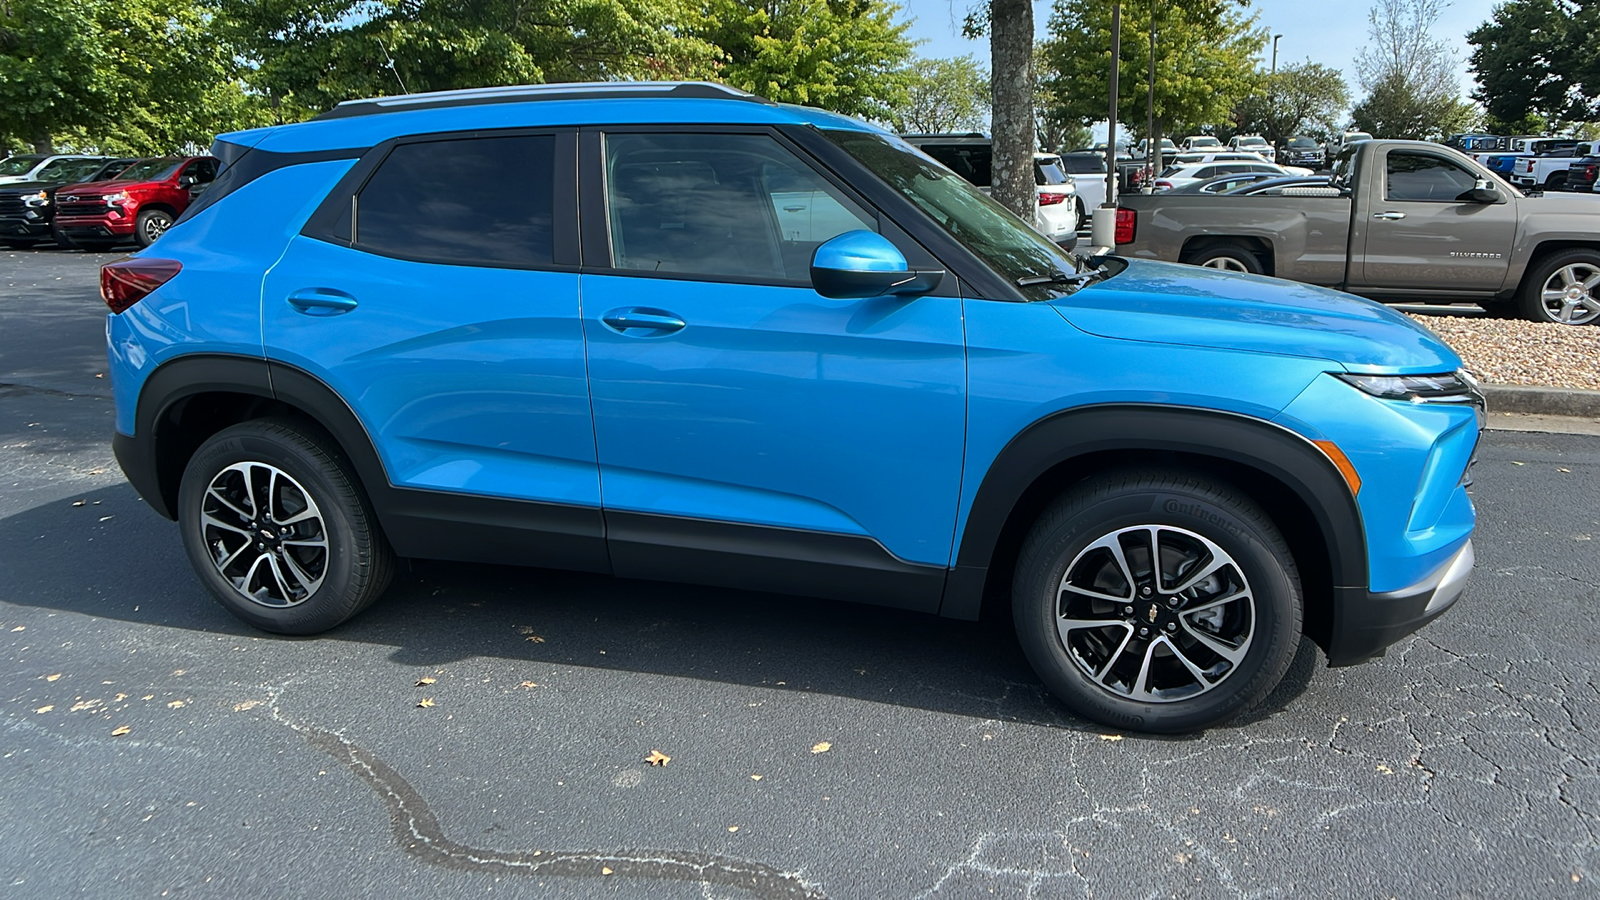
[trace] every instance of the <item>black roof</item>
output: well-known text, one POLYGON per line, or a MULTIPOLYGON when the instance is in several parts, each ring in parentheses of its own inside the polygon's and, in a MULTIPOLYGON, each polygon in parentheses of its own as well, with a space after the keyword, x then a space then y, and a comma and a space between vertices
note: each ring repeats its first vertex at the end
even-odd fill
POLYGON ((554 100, 672 98, 738 100, 771 104, 769 100, 754 94, 724 85, 707 82, 577 82, 481 88, 403 95, 345 101, 314 119, 326 120, 393 112, 504 103, 554 100))

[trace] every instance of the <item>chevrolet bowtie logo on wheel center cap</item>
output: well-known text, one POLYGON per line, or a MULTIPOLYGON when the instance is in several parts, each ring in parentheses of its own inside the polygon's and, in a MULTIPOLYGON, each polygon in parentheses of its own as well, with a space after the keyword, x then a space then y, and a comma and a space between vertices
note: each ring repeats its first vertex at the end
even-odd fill
POLYGON ((1153 623, 1157 620, 1160 610, 1159 605, 1153 603, 1148 607, 1147 616, 1149 622, 1153 623))

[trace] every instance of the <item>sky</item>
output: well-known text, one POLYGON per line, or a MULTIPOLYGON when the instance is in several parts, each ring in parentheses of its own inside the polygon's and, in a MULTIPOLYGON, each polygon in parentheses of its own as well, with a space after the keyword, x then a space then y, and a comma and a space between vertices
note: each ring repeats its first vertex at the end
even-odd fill
MULTIPOLYGON (((1283 36, 1278 43, 1279 65, 1309 60, 1342 70, 1353 94, 1359 94, 1352 60, 1368 41, 1367 18, 1371 0, 1252 0, 1250 7, 1258 13, 1260 24, 1283 36)), ((917 50, 924 57, 944 57, 971 54, 988 65, 988 39, 968 40, 960 37, 960 21, 973 0, 896 0, 903 5, 903 15, 914 18, 909 35, 925 41, 917 50)), ((1464 35, 1489 19, 1496 0, 1454 0, 1447 5, 1432 32, 1456 50, 1464 94, 1473 84, 1466 62, 1470 49, 1464 35)), ((1044 38, 1052 3, 1034 2, 1036 32, 1044 38)))

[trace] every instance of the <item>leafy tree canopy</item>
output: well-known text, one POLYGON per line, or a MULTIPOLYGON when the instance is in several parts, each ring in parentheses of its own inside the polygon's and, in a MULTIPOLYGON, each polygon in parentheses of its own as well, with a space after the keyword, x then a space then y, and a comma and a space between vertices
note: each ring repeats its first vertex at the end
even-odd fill
POLYGON ((889 120, 895 131, 934 133, 985 130, 991 101, 987 71, 970 55, 946 59, 917 59, 911 64, 906 86, 906 101, 894 109, 889 120))
POLYGON ((1357 128, 1383 138, 1406 139, 1430 139, 1473 128, 1479 117, 1476 108, 1462 98, 1452 49, 1430 32, 1443 10, 1442 0, 1378 0, 1369 13, 1370 42, 1356 58, 1356 68, 1366 96, 1352 111, 1352 119, 1357 128))
POLYGON ((1275 143, 1302 133, 1326 134, 1333 131, 1349 103, 1349 92, 1340 71, 1327 66, 1307 61, 1301 64, 1285 66, 1266 78, 1263 90, 1242 100, 1235 110, 1235 132, 1245 134, 1258 134, 1275 143))

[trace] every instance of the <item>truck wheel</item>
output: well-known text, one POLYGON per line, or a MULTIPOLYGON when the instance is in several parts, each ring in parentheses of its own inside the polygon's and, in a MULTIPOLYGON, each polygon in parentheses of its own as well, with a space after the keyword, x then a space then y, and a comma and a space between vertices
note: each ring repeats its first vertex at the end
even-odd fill
POLYGON ((1187 261, 1193 265, 1226 271, 1259 275, 1264 273, 1260 260, 1256 255, 1244 246, 1233 243, 1213 244, 1192 253, 1187 261))
POLYGON ((1084 230, 1088 215, 1084 204, 1081 197, 1074 200, 1076 216, 1074 231, 1079 232, 1084 230))
POLYGON ((1565 172, 1553 172, 1547 179, 1544 186, 1545 191, 1555 192, 1566 190, 1566 186, 1567 176, 1565 172))
POLYGON ((203 443, 188 462, 180 483, 178 515, 183 543, 199 579, 225 608, 250 624, 267 631, 301 635, 323 632, 345 621, 375 600, 387 587, 393 568, 393 556, 366 498, 339 450, 292 419, 253 420, 224 429, 203 443))
POLYGON ((134 235, 136 240, 140 247, 147 247, 154 243, 173 223, 174 217, 167 211, 156 209, 142 211, 137 217, 134 235))
POLYGON ((1057 697, 1079 714, 1112 727, 1159 733, 1183 733, 1222 723, 1258 706, 1280 682, 1299 646, 1302 618, 1301 590, 1295 562, 1278 528, 1257 505, 1228 485, 1182 472, 1149 470, 1106 473, 1080 483, 1048 508, 1027 536, 1014 574, 1013 611, 1019 641, 1036 672, 1057 697))
POLYGON ((1581 248, 1559 252, 1546 257, 1531 268, 1523 283, 1521 299, 1521 311, 1526 318, 1536 322, 1548 322, 1567 325, 1587 325, 1600 321, 1600 252, 1581 248))

